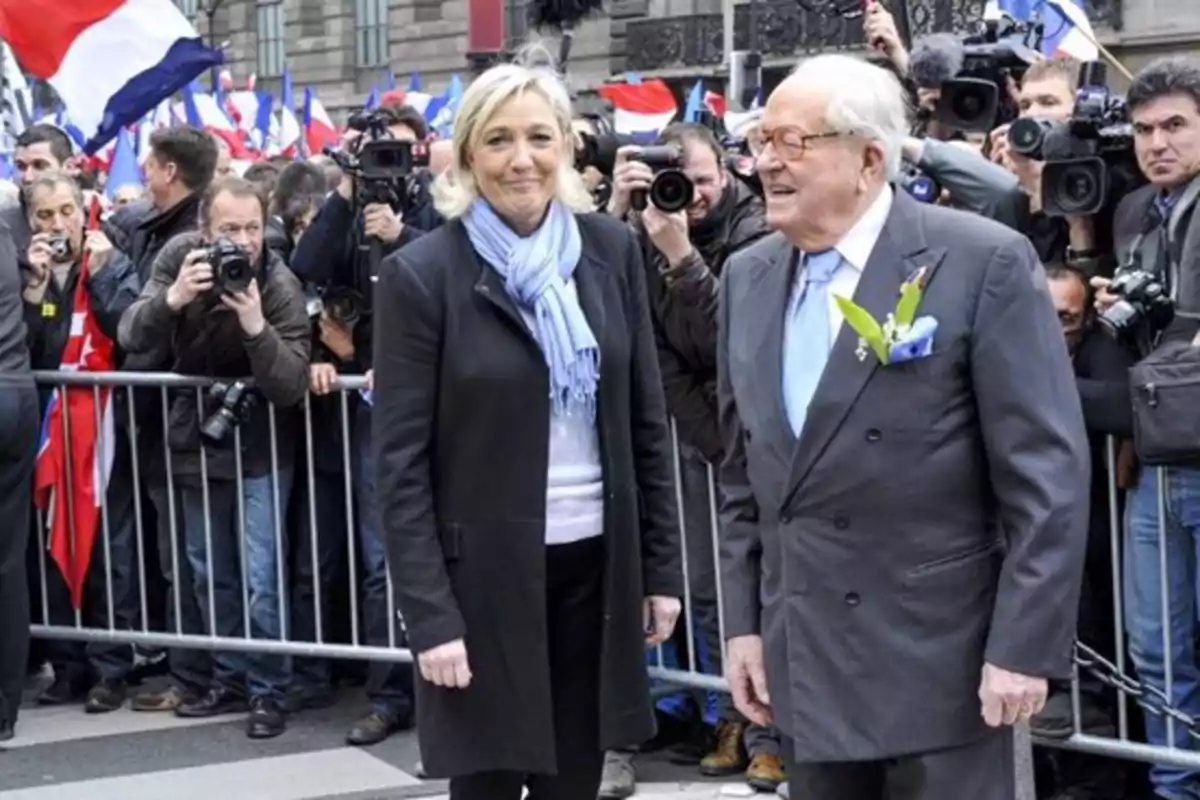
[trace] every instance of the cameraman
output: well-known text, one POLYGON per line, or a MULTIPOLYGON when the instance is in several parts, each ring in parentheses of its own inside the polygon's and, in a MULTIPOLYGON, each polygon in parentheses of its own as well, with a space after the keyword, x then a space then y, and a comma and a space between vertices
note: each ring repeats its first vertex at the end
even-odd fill
MULTIPOLYGON (((1015 211, 1019 220, 1016 227, 1030 239, 1043 262, 1064 263, 1089 275, 1111 274, 1113 267, 1108 248, 1098 243, 1093 217, 1071 217, 1064 219, 1047 216, 1042 210, 1042 174, 1045 162, 1035 160, 1015 152, 1009 144, 1009 123, 998 127, 989 134, 988 156, 1016 176, 1019 191, 1014 194, 1015 211)), ((1080 62, 1067 58, 1055 58, 1032 64, 1024 75, 1015 96, 1020 118, 1062 123, 1068 122, 1073 117, 1080 62)))
MULTIPOLYGON (((761 198, 724 168, 725 152, 708 126, 676 122, 662 132, 656 145, 674 147, 679 154, 678 168, 693 184, 691 202, 682 210, 667 214, 648 201, 645 210, 631 216, 633 193, 650 191, 656 171, 639 160, 640 148, 623 146, 617 153, 608 212, 619 217, 630 216, 643 247, 662 378, 669 411, 677 425, 680 442, 680 474, 691 595, 691 624, 698 635, 697 653, 708 655, 709 662, 692 666, 710 674, 722 674, 708 474, 708 465, 719 463, 723 452, 716 405, 716 312, 719 275, 731 254, 769 233, 761 198)), ((775 732, 748 725, 723 693, 708 701, 717 707, 704 709, 705 721, 717 724, 715 748, 701 761, 700 770, 709 776, 742 773, 756 787, 772 790, 784 779, 775 732)), ((617 770, 613 755, 605 769, 605 788, 617 795, 609 774, 617 770)), ((633 773, 626 761, 625 768, 630 779, 633 773)))
MULTIPOLYGON (((221 379, 225 393, 210 392, 202 408, 194 388, 176 391, 168 419, 168 442, 181 510, 186 552, 195 577, 195 592, 208 634, 243 637, 242 568, 247 578, 251 633, 255 638, 282 639, 280 560, 287 551, 286 530, 274 510, 287 507, 293 468, 291 448, 275 445, 294 441, 298 432, 296 408, 307 394, 310 333, 300 284, 276 256, 264 251, 265 206, 255 187, 238 177, 218 178, 200 200, 200 231, 174 237, 156 258, 153 277, 119 324, 120 344, 130 352, 152 351, 162 342, 171 342, 171 372, 221 379), (227 422, 227 430, 207 441, 200 429, 217 419, 227 422), (236 401, 247 375, 254 383, 246 402, 236 401), (219 250, 220 263, 212 263, 212 251, 219 250), (267 402, 252 402, 259 393, 267 402)), ((248 695, 251 712, 246 733, 253 738, 270 738, 284 731, 283 700, 290 677, 289 660, 283 655, 215 652, 213 678, 204 696, 182 703, 175 712, 183 717, 206 717, 246 709, 248 695)))
MULTIPOLYGON (((1200 65, 1193 59, 1171 58, 1154 61, 1137 75, 1127 94, 1138 167, 1150 183, 1122 199, 1114 220, 1114 237, 1123 268, 1156 274, 1177 306, 1173 320, 1153 344, 1151 353, 1135 371, 1157 362, 1184 376, 1196 374, 1200 303, 1200 244, 1196 240, 1196 197, 1200 189, 1200 65)), ((1129 493, 1125 560, 1127 593, 1125 600, 1130 649, 1140 680, 1165 693, 1168 657, 1173 677, 1171 706, 1194 718, 1200 716, 1200 672, 1195 649, 1197 574, 1196 548, 1200 538, 1200 474, 1200 453, 1163 467, 1162 481, 1157 468, 1140 469, 1129 493), (1164 653, 1164 615, 1170 622, 1171 653, 1164 653), (1165 492, 1166 520, 1159 518, 1159 489, 1165 492), (1166 576, 1160 572, 1160 557, 1168 564, 1166 576), (1169 602, 1165 615, 1160 603, 1169 602)), ((1155 764, 1149 773, 1156 792, 1163 797, 1194 797, 1200 795, 1200 777, 1195 770, 1155 764)), ((1191 747, 1187 725, 1174 725, 1174 741, 1170 741, 1164 718, 1144 713, 1147 741, 1155 746, 1191 747)), ((1105 314, 1119 298, 1108 290, 1112 281, 1095 277, 1097 309, 1105 314)), ((1179 438, 1176 427, 1185 428, 1184 441, 1193 440, 1194 420, 1162 420, 1170 437, 1179 438)), ((1200 401, 1182 394, 1183 406, 1172 404, 1176 412, 1195 413, 1200 401)), ((1145 430, 1134 439, 1140 456, 1147 444, 1145 430)))

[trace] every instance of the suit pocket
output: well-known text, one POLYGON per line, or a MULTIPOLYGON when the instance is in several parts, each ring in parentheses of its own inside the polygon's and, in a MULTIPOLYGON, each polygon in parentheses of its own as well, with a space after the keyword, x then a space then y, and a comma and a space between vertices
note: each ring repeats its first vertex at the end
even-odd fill
POLYGON ((972 566, 986 565, 989 560, 994 558, 999 551, 999 543, 995 541, 990 541, 984 544, 975 546, 963 551, 922 563, 908 571, 906 577, 909 582, 918 582, 925 581, 972 566))

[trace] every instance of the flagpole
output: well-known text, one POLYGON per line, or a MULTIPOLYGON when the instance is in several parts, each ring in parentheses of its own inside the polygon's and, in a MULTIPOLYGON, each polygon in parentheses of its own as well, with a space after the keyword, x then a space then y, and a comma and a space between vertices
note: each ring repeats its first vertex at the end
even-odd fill
MULTIPOLYGON (((207 44, 210 48, 217 49, 217 44, 214 26, 215 17, 222 4, 222 0, 208 0, 202 5, 201 9, 205 15, 207 24, 206 31, 207 44)), ((219 77, 217 65, 213 65, 210 69, 211 90, 215 92, 218 86, 219 77)))

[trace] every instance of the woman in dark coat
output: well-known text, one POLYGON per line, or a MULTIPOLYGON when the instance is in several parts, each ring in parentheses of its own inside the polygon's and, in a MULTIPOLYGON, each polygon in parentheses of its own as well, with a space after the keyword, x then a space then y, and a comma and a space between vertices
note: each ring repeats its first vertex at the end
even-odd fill
POLYGON ((589 800, 597 795, 604 749, 643 743, 654 734, 644 649, 669 637, 679 611, 682 586, 668 431, 639 251, 632 233, 617 220, 586 212, 592 204, 572 166, 569 98, 554 74, 509 63, 489 70, 469 87, 459 107, 453 141, 455 162, 434 189, 439 211, 450 221, 383 262, 375 295, 374 440, 379 502, 395 591, 418 669, 417 716, 423 764, 432 777, 449 777, 453 800, 517 800, 526 786, 534 800, 589 800))

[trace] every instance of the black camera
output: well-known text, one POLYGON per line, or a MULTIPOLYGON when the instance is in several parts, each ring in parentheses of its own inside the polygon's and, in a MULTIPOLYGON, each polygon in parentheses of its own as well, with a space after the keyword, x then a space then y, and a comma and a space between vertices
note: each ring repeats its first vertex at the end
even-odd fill
POLYGON ((898 186, 919 202, 924 203, 936 203, 941 196, 942 188, 935 180, 915 165, 906 161, 901 163, 901 170, 896 182, 898 186))
POLYGON ((236 381, 232 383, 215 383, 209 388, 207 399, 209 406, 216 406, 215 411, 204 420, 201 426, 201 434, 209 444, 218 445, 225 443, 233 429, 246 422, 252 410, 257 403, 257 393, 243 381, 236 381))
POLYGON ((392 137, 389 126, 393 122, 388 116, 377 111, 360 110, 350 115, 347 126, 362 133, 352 153, 326 146, 324 153, 335 161, 341 170, 355 178, 355 202, 360 205, 379 203, 407 210, 412 200, 408 178, 418 168, 428 166, 428 152, 424 143, 399 140, 392 137))
POLYGON ((999 21, 985 21, 979 33, 963 38, 963 64, 956 77, 942 84, 938 103, 933 115, 940 122, 964 132, 986 132, 1017 117, 1017 108, 1005 89, 1009 78, 1018 82, 1031 65, 1041 58, 1037 52, 1014 37, 1024 32, 1019 28, 1003 28, 999 21))
POLYGON ((1100 325, 1109 335, 1119 340, 1127 341, 1135 339, 1139 333, 1154 335, 1166 328, 1174 318, 1174 306, 1165 288, 1156 276, 1139 269, 1117 272, 1107 290, 1120 299, 1097 318, 1100 325))
POLYGON ((240 246, 225 238, 219 238, 209 247, 203 260, 211 266, 213 273, 213 292, 219 296, 241 292, 247 289, 254 278, 254 270, 248 255, 240 246))
POLYGON ((646 210, 647 200, 663 213, 673 213, 683 210, 691 204, 694 193, 694 184, 680 169, 683 162, 682 150, 672 145, 642 147, 637 153, 631 155, 629 159, 643 163, 652 169, 655 174, 649 190, 638 190, 631 193, 630 202, 633 209, 639 211, 646 210))
POLYGON ((1124 98, 1110 94, 1106 86, 1106 66, 1100 62, 1089 62, 1081 65, 1075 106, 1070 120, 1064 123, 1033 119, 1020 119, 1013 122, 1009 130, 1009 144, 1014 152, 1045 163, 1042 175, 1042 211, 1049 216, 1088 216, 1098 213, 1111 198, 1122 196, 1141 183, 1134 153, 1132 130, 1124 98))
POLYGON ((355 290, 339 286, 326 287, 314 288, 307 292, 305 298, 307 315, 311 321, 315 321, 324 313, 332 320, 338 322, 349 330, 362 318, 364 306, 362 295, 355 290))

